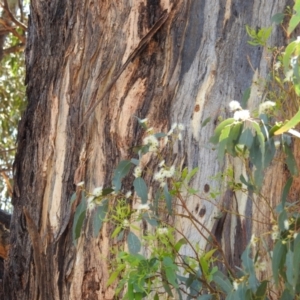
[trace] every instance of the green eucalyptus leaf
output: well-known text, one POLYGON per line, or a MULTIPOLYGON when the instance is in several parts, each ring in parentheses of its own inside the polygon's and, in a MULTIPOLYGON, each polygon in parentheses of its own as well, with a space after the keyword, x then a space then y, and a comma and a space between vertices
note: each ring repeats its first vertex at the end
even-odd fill
POLYGON ((82 199, 75 211, 72 229, 73 242, 75 243, 78 238, 79 238, 81 231, 82 226, 85 218, 86 212, 87 203, 86 203, 85 199, 82 199))
POLYGON ((277 135, 282 134, 286 132, 290 129, 291 129, 297 125, 300 121, 300 108, 297 113, 287 122, 284 125, 274 132, 274 135, 277 135))
POLYGON ((105 188, 104 190, 103 188, 102 195, 103 196, 105 196, 110 194, 115 191, 113 190, 115 189, 109 188, 105 188))
POLYGON ((235 122, 235 119, 233 118, 229 118, 220 123, 216 128, 214 132, 214 135, 210 138, 210 142, 214 144, 218 144, 219 142, 220 137, 221 133, 226 126, 230 125, 235 122))
POLYGON ((292 249, 288 249, 287 254, 286 252, 285 268, 286 266, 285 272, 287 281, 291 287, 291 290, 290 290, 293 294, 293 287, 294 289, 293 283, 294 285, 293 274, 293 261, 294 253, 290 250, 292 249))
POLYGON ((278 222, 279 228, 281 231, 285 231, 286 230, 285 226, 285 222, 288 220, 288 216, 286 210, 284 210, 279 214, 278 218, 278 222))
POLYGON ((218 271, 213 275, 213 279, 217 285, 221 288, 221 290, 227 294, 229 294, 233 289, 233 287, 231 283, 227 277, 222 273, 219 271, 218 271))
POLYGON ((298 175, 298 170, 296 161, 294 157, 293 153, 288 145, 285 142, 283 149, 286 155, 286 163, 291 174, 291 175, 296 176, 298 175))
POLYGON ((280 300, 294 300, 294 298, 290 293, 288 289, 285 289, 280 298, 280 300))
POLYGON ((197 300, 213 300, 213 298, 214 300, 213 295, 202 295, 198 297, 197 300))
POLYGON ((279 273, 281 270, 283 266, 283 262, 285 261, 286 251, 287 251, 286 246, 287 245, 282 244, 282 240, 278 240, 275 245, 273 249, 272 264, 272 268, 274 281, 276 285, 277 286, 279 282, 279 273))
POLYGON ((151 218, 151 217, 148 212, 147 212, 143 214, 143 217, 151 226, 156 227, 158 226, 158 223, 156 219, 155 218, 151 218))
POLYGON ((247 246, 241 257, 242 259, 242 263, 246 272, 249 274, 249 280, 248 278, 249 286, 253 292, 256 292, 258 285, 258 281, 256 278, 254 263, 252 258, 250 258, 251 250, 250 246, 247 246))
POLYGON ((131 163, 132 163, 138 166, 140 162, 138 159, 133 159, 135 158, 131 159, 131 163))
POLYGON ((106 199, 101 202, 101 205, 98 206, 93 213, 93 236, 96 237, 97 237, 102 226, 104 220, 108 211, 108 200, 106 199))
POLYGON ((130 254, 136 254, 140 251, 141 247, 141 243, 139 239, 134 233, 130 231, 128 235, 127 240, 128 247, 130 254))
POLYGON ((276 149, 275 146, 274 141, 273 139, 269 139, 265 144, 264 164, 264 168, 267 168, 271 163, 276 153, 276 149))
POLYGON ((250 128, 246 128, 242 133, 239 139, 239 142, 237 143, 245 145, 248 149, 250 149, 253 143, 254 138, 253 135, 252 130, 251 132, 250 128))
POLYGON ((115 188, 116 191, 119 191, 121 188, 121 182, 124 177, 128 174, 132 165, 132 162, 128 160, 124 160, 119 163, 117 167, 114 171, 114 175, 113 178, 112 183, 115 188))
POLYGON ((258 288, 256 293, 256 297, 258 297, 260 299, 265 299, 266 292, 267 292, 268 283, 269 281, 267 280, 265 280, 261 282, 258 288))
POLYGON ((297 285, 299 285, 299 281, 300 263, 300 234, 297 234, 296 238, 294 241, 294 249, 293 266, 293 277, 294 281, 293 282, 293 286, 296 288, 297 285))
POLYGON ((281 199, 281 202, 284 208, 286 201, 286 200, 288 196, 288 194, 293 182, 293 177, 290 177, 287 181, 284 187, 281 199))
POLYGON ((137 179, 136 177, 133 183, 134 188, 137 194, 141 199, 143 204, 145 204, 147 202, 148 198, 148 189, 146 184, 143 178, 139 177, 137 179))
POLYGON ((177 251, 175 252, 179 252, 179 250, 180 250, 182 246, 187 244, 187 242, 185 238, 182 238, 175 244, 174 249, 177 251))
POLYGON ((251 88, 250 87, 246 89, 243 94, 242 98, 241 105, 243 109, 246 109, 248 100, 249 100, 251 92, 251 88))
POLYGON ((289 71, 291 58, 293 54, 297 47, 297 45, 295 41, 291 43, 285 48, 285 51, 283 57, 283 64, 285 73, 287 73, 289 71))
POLYGON ((162 262, 163 262, 164 269, 166 276, 166 277, 168 281, 174 288, 178 288, 178 285, 176 281, 176 272, 178 269, 177 265, 176 264, 173 260, 172 258, 168 257, 164 257, 162 262))
POLYGON ((284 18, 285 15, 282 13, 278 13, 274 15, 273 15, 271 19, 271 22, 273 22, 278 25, 279 24, 281 24, 283 22, 284 18))
POLYGON ((161 138, 167 136, 167 134, 163 133, 156 133, 153 135, 157 138, 161 138))
POLYGON ((186 183, 189 183, 190 181, 198 171, 200 169, 197 167, 193 169, 186 175, 185 179, 186 183))
POLYGON ((172 214, 172 197, 170 193, 169 192, 167 184, 164 187, 164 195, 166 202, 166 204, 168 211, 169 214, 172 214))
POLYGON ((228 153, 232 155, 232 156, 236 156, 235 145, 239 143, 237 142, 241 134, 243 127, 243 123, 241 122, 238 123, 234 124, 231 127, 231 128, 227 141, 226 150, 227 148, 228 153))
POLYGON ((289 22, 289 25, 287 30, 288 34, 291 34, 300 22, 300 3, 299 1, 295 1, 295 4, 293 8, 294 12, 295 12, 289 22))
POLYGON ((71 197, 70 201, 70 205, 71 204, 76 200, 77 196, 76 192, 74 192, 71 197))
POLYGON ((203 128, 211 121, 211 117, 207 117, 203 122, 202 120, 201 127, 202 128, 203 128))
POLYGON ((218 158, 220 162, 222 162, 224 158, 225 153, 227 145, 227 141, 230 133, 231 127, 232 126, 228 126, 224 128, 221 133, 219 139, 218 154, 218 158))

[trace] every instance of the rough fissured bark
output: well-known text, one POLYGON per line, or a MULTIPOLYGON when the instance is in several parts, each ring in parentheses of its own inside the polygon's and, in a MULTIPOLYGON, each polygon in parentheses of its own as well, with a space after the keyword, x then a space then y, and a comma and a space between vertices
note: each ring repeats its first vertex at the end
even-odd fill
MULTIPOLYGON (((68 0, 44 1, 32 0, 26 53, 28 106, 19 127, 17 156, 15 161, 14 212, 11 225, 11 248, 4 279, 5 299, 113 299, 115 288, 106 286, 109 273, 111 253, 109 246, 116 242, 109 238, 113 229, 110 224, 106 224, 97 238, 93 238, 88 220, 84 225, 84 231, 76 247, 72 242, 71 229, 74 214, 69 200, 76 189, 74 183, 84 180, 88 191, 97 186, 110 184, 110 176, 118 161, 133 155, 132 148, 141 143, 142 133, 134 116, 148 119, 150 124, 158 131, 167 130, 172 122, 183 122, 187 128, 182 143, 174 147, 178 162, 185 157, 185 163, 190 169, 199 166, 200 171, 193 183, 205 199, 208 188, 221 190, 222 194, 217 201, 235 209, 238 213, 250 215, 255 209, 250 200, 241 197, 237 202, 221 186, 215 186, 210 177, 225 168, 217 163, 215 152, 205 147, 218 121, 218 115, 227 116, 227 104, 232 99, 241 99, 244 90, 252 84, 253 72, 252 67, 262 75, 266 73, 263 49, 248 46, 244 26, 248 24, 253 27, 270 25, 270 16, 285 9, 286 1, 276 0, 228 1, 116 1, 68 0), (127 67, 87 121, 80 127, 86 112, 103 94, 130 54, 166 10, 169 16, 166 22, 127 67), (205 128, 201 128, 201 122, 210 116, 212 120, 205 128)), ((214 218, 217 208, 209 202, 196 198, 189 201, 189 209, 210 229, 214 229, 232 264, 238 264, 241 252, 252 233, 252 223, 243 217, 226 217, 219 226, 214 218)), ((180 223, 181 229, 194 241, 204 245, 204 240, 189 228, 189 224, 180 223)), ((282 43, 281 30, 274 29, 271 44, 282 43)), ((276 186, 280 186, 282 179, 276 174, 270 174, 276 186)), ((257 104, 260 98, 253 95, 250 106, 257 104)))

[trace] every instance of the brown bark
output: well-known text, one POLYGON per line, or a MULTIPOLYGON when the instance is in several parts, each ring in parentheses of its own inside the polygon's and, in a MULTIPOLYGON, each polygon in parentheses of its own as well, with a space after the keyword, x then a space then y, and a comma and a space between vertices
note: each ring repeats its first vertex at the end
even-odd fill
MULTIPOLYGON (((177 121, 188 126, 182 143, 174 148, 178 161, 186 157, 185 163, 190 169, 199 165, 200 171, 192 185, 201 191, 201 196, 206 197, 207 188, 223 190, 209 178, 225 168, 217 163, 215 152, 205 147, 217 123, 218 115, 228 116, 226 106, 231 99, 241 99, 243 91, 251 84, 254 75, 246 57, 261 75, 266 73, 262 48, 253 48, 248 45, 244 26, 270 26, 269 17, 284 9, 286 1, 204 1, 113 1, 69 0, 43 1, 33 0, 26 53, 28 106, 19 127, 17 156, 15 163, 15 182, 13 199, 14 211, 11 226, 11 248, 4 279, 5 299, 64 299, 114 299, 114 288, 106 286, 109 273, 111 254, 110 250, 112 226, 106 223, 98 237, 93 239, 88 220, 84 223, 84 231, 76 247, 72 242, 71 229, 73 215, 70 199, 75 190, 75 183, 84 180, 89 191, 97 186, 110 184, 111 173, 118 161, 131 156, 133 147, 141 143, 142 133, 134 117, 146 118, 157 131, 168 130, 170 123, 177 121), (154 35, 136 52, 140 42, 163 15, 166 9, 168 17, 154 35), (201 122, 210 116, 213 120, 202 130, 201 122), (136 53, 126 68, 122 68, 132 53, 136 53), (84 119, 91 106, 94 112, 84 119)), ((251 235, 253 225, 247 218, 230 216, 218 228, 219 240, 223 243, 226 235, 225 251, 234 265, 239 262, 241 251, 251 235)), ((209 202, 195 198, 188 202, 189 209, 211 230, 214 226, 217 208, 209 202)), ((226 204, 240 213, 250 215, 255 210, 250 199, 238 198, 237 202, 226 198, 226 204)), ((189 223, 177 224, 191 240, 204 246, 204 240, 189 228, 189 223)), ((273 32, 271 44, 282 43, 280 29, 273 32)), ((276 183, 282 181, 276 174, 271 174, 270 178, 276 183)), ((250 106, 260 101, 254 95, 250 106)), ((221 203, 224 199, 222 194, 217 200, 221 203)), ((271 200, 275 202, 279 199, 278 194, 271 200)))

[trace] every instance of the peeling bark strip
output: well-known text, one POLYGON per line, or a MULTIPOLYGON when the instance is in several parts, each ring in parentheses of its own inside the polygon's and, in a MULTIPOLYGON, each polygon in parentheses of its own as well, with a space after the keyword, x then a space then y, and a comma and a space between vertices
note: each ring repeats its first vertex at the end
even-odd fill
POLYGON ((83 125, 90 116, 96 107, 104 98, 109 92, 115 83, 127 67, 129 63, 134 61, 134 60, 149 42, 151 39, 166 21, 169 15, 168 15, 167 11, 165 11, 158 21, 157 21, 149 31, 141 40, 138 45, 132 52, 129 56, 125 63, 122 66, 119 72, 114 76, 112 80, 108 85, 103 93, 102 97, 99 100, 98 98, 95 104, 91 103, 91 104, 86 113, 83 121, 80 125, 80 127, 83 125))
MULTIPOLYGON (((287 2, 280 0, 224 1, 178 0, 97 1, 89 0, 58 0, 48 1, 32 0, 26 54, 28 107, 19 125, 17 154, 15 162, 14 193, 13 197, 14 211, 11 223, 11 246, 4 276, 5 300, 57 300, 114 299, 114 286, 107 288, 112 256, 110 246, 117 241, 111 240, 112 224, 105 224, 98 239, 93 238, 89 220, 84 224, 83 233, 75 248, 71 234, 72 210, 70 199, 76 188, 74 183, 84 179, 88 192, 101 185, 109 185, 112 171, 120 160, 131 156, 133 147, 141 144, 142 132, 133 116, 147 118, 156 131, 167 131, 171 122, 183 122, 187 128, 182 143, 173 147, 178 161, 185 156, 189 168, 199 167, 200 171, 192 182, 196 190, 203 189, 201 199, 205 199, 207 189, 202 188, 204 182, 212 190, 223 191, 211 178, 226 167, 217 164, 215 152, 205 147, 217 123, 218 115, 226 116, 228 102, 232 99, 240 100, 245 89, 251 86, 254 74, 247 60, 247 56, 259 75, 264 75, 267 70, 263 50, 248 45, 244 25, 265 27, 270 25, 270 17, 283 10, 287 2), (202 129, 201 123, 209 117, 213 120, 202 129)), ((223 244, 224 236, 230 236, 230 242, 224 245, 225 254, 235 262, 240 260, 236 242, 246 230, 245 241, 254 232, 260 232, 267 217, 265 208, 238 194, 231 206, 240 215, 240 219, 228 213, 218 237, 223 244), (262 222, 251 225, 246 219, 254 213, 262 222)), ((213 228, 219 206, 196 198, 186 201, 189 210, 195 212, 195 217, 209 229, 213 228)), ((271 205, 277 202, 283 178, 277 176, 282 173, 279 169, 274 172, 270 169, 264 191, 270 198, 271 205)), ((205 248, 205 240, 192 230, 189 223, 178 220, 178 226, 190 240, 205 248)), ((272 45, 284 43, 280 28, 274 29, 271 41, 272 45)), ((234 172, 238 177, 243 171, 240 165, 234 161, 234 172)), ((253 94, 249 104, 252 108, 261 99, 253 94)), ((222 203, 222 194, 215 204, 222 203)), ((130 189, 130 182, 123 188, 130 189)))
POLYGON ((23 211, 25 216, 27 227, 28 232, 32 243, 33 251, 33 255, 35 267, 35 274, 36 278, 35 282, 34 295, 33 300, 38 300, 39 298, 44 299, 46 299, 45 290, 43 286, 44 282, 43 278, 45 275, 45 271, 43 267, 44 263, 44 260, 42 256, 42 251, 43 247, 42 245, 42 241, 37 228, 28 211, 24 206, 23 211))

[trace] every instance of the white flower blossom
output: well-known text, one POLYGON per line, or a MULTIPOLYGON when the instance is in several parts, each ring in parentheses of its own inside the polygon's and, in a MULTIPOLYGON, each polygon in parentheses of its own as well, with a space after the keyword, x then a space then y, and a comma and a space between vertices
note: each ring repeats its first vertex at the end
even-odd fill
POLYGON ((296 65, 298 60, 298 56, 293 56, 290 60, 290 65, 294 68, 296 65))
POLYGON ((165 136, 163 139, 163 144, 166 145, 167 144, 169 140, 168 136, 165 136))
POLYGON ((154 176, 154 180, 161 182, 165 177, 163 173, 163 170, 165 169, 161 169, 161 170, 155 173, 154 176))
POLYGON ((169 136, 173 134, 174 130, 171 128, 167 134, 167 136, 169 136))
POLYGON ((96 197, 98 197, 102 195, 103 187, 101 186, 96 188, 93 190, 93 191, 92 195, 96 197))
POLYGON ((78 183, 77 184, 78 187, 83 187, 85 183, 86 182, 82 181, 78 183))
POLYGON ((238 285, 240 284, 236 281, 233 281, 233 288, 234 290, 238 290, 238 285))
POLYGON ((266 265, 267 265, 265 261, 262 261, 260 257, 258 257, 257 260, 254 265, 255 269, 257 269, 259 271, 265 271, 266 269, 266 265))
POLYGON ((160 235, 166 235, 168 232, 168 228, 164 227, 159 228, 157 230, 157 234, 160 235))
POLYGON ((172 177, 175 173, 175 166, 174 165, 170 167, 168 175, 170 176, 165 176, 169 178, 172 177))
POLYGON ((180 123, 178 125, 178 130, 183 131, 185 128, 184 124, 180 123))
POLYGON ((134 173, 135 174, 133 174, 135 178, 141 177, 142 171, 141 167, 137 166, 136 168, 135 166, 134 173))
POLYGON ((289 225, 290 225, 288 220, 284 220, 284 228, 287 230, 289 230, 289 225))
POLYGON ((95 197, 96 196, 92 195, 88 197, 87 202, 88 204, 92 202, 93 202, 93 201, 95 197))
POLYGON ((279 149, 281 142, 279 141, 275 141, 274 144, 275 148, 278 149, 279 149))
POLYGON ((182 141, 182 134, 180 132, 178 135, 178 140, 181 141, 182 141))
POLYGON ((149 151, 152 152, 156 152, 158 150, 159 142, 157 138, 153 135, 152 135, 145 137, 143 140, 143 144, 145 145, 149 145, 149 151))
POLYGON ((251 238, 250 243, 253 247, 255 247, 258 240, 256 236, 254 235, 256 234, 252 234, 251 238))
POLYGON ((178 125, 176 122, 172 124, 171 129, 172 130, 176 129, 178 125))
POLYGON ((261 103, 259 106, 259 114, 267 113, 272 107, 276 106, 276 103, 272 101, 268 101, 261 103))
POLYGON ((91 211, 95 209, 96 205, 94 202, 90 202, 92 203, 89 203, 87 209, 89 210, 87 211, 91 211))
POLYGON ((274 64, 274 68, 276 71, 279 70, 280 66, 281 68, 281 63, 282 62, 278 61, 274 64))
POLYGON ((132 194, 132 193, 133 192, 129 191, 125 194, 125 198, 129 198, 132 194))
POLYGON ((230 111, 232 111, 241 110, 242 108, 239 102, 235 100, 232 100, 229 104, 230 111))
POLYGON ((272 231, 271 238, 272 240, 276 240, 279 239, 280 235, 280 232, 278 231, 274 231, 273 233, 272 231))
POLYGON ((88 205, 87 206, 88 211, 92 211, 95 207, 96 206, 94 202, 94 200, 95 196, 93 194, 92 196, 88 197, 87 202, 88 205))
POLYGON ((159 167, 163 167, 165 163, 165 160, 163 160, 159 163, 159 167))
POLYGON ((145 204, 139 204, 139 206, 137 208, 138 211, 146 211, 150 209, 149 204, 147 203, 145 204))
POLYGON ((240 111, 235 111, 234 115, 234 119, 238 121, 240 120, 244 121, 249 119, 250 118, 250 114, 249 110, 238 110, 240 111))
POLYGON ((130 222, 126 219, 124 219, 123 222, 123 227, 129 227, 130 226, 130 222))
POLYGON ((140 123, 145 123, 149 120, 147 118, 145 118, 141 120, 140 119, 140 123))
POLYGON ((293 238, 296 239, 298 234, 297 232, 293 234, 293 238))
POLYGON ((164 188, 166 186, 166 182, 161 182, 160 185, 161 188, 164 188))

